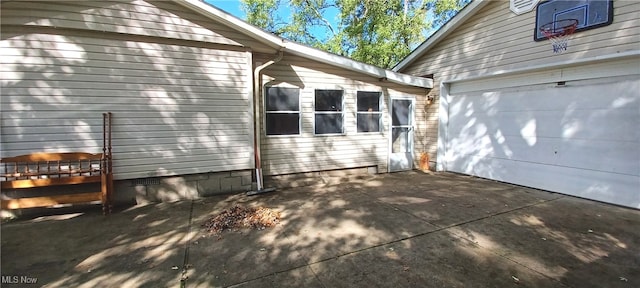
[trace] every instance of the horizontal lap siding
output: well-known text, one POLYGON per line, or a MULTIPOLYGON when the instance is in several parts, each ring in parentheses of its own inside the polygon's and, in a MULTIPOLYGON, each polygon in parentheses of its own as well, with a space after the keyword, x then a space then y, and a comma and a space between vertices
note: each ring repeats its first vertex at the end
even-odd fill
POLYGON ((271 51, 272 49, 232 29, 169 1, 145 1, 138 0, 125 2, 111 1, 72 1, 68 2, 50 1, 21 1, 2 3, 2 12, 1 19, 2 25, 17 25, 40 26, 111 32, 134 35, 169 38, 248 47, 257 50, 271 51))
MULTIPOLYGON (((550 41, 534 42, 533 37, 535 22, 535 10, 521 15, 516 15, 510 11, 508 1, 490 1, 489 3, 445 38, 430 49, 413 63, 399 72, 416 75, 434 74, 434 88, 428 93, 438 100, 440 84, 443 79, 458 79, 523 68, 531 66, 611 54, 640 49, 640 20, 637 16, 640 10, 640 1, 614 1, 614 22, 608 26, 576 33, 569 42, 568 52, 558 55, 553 54, 550 41)), ((426 139, 431 158, 434 161, 437 147, 437 102, 429 108, 432 112, 427 123, 426 134, 435 136, 426 139)))
MULTIPOLYGON (((265 137, 264 121, 262 117, 261 141, 263 166, 265 175, 273 175, 372 166, 378 166, 381 172, 387 172, 389 143, 389 96, 412 97, 416 98, 416 123, 419 131, 423 131, 426 117, 424 111, 419 107, 424 107, 424 96, 427 90, 416 88, 409 88, 378 80, 372 77, 294 56, 286 55, 282 61, 267 68, 264 73, 267 85, 300 88, 302 124, 301 135, 289 136, 273 136, 265 137), (316 89, 333 89, 344 90, 345 115, 344 122, 345 135, 314 135, 314 112, 313 103, 316 89), (382 109, 383 113, 383 133, 357 133, 356 112, 356 91, 381 91, 384 98, 382 109)), ((422 143, 416 140, 416 151, 423 150, 422 143)), ((424 135, 416 135, 418 139, 424 135)))
POLYGON ((434 73, 441 78, 463 78, 482 75, 488 73, 523 68, 529 66, 544 64, 637 50, 640 44, 640 20, 637 16, 640 11, 640 3, 633 1, 614 1, 614 21, 611 25, 574 34, 570 40, 567 52, 559 55, 553 54, 550 42, 546 40, 538 42, 533 41, 533 34, 535 23, 535 11, 517 16, 509 10, 508 1, 492 1, 459 27, 410 66, 401 71, 405 73, 420 75, 434 73))
POLYGON ((113 136, 114 170, 116 179, 235 170, 252 168, 252 132, 251 115, 249 54, 245 52, 222 51, 197 47, 172 45, 127 40, 99 39, 68 35, 35 34, 23 33, 17 28, 3 30, 3 38, 0 47, 0 68, 2 88, 2 134, 1 149, 3 157, 36 152, 62 152, 71 151, 102 152, 102 112, 113 111, 113 136))

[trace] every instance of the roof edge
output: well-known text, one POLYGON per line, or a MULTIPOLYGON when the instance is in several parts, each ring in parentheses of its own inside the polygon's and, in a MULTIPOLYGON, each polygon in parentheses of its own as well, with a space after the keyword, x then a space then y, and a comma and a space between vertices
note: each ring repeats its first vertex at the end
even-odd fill
POLYGON ((435 44, 439 42, 473 15, 480 9, 490 2, 492 0, 474 0, 466 6, 448 22, 446 23, 431 36, 422 43, 407 56, 391 69, 396 72, 405 68, 416 60, 435 45, 435 44))
POLYGON ((175 0, 177 3, 190 8, 198 12, 203 16, 211 18, 224 24, 235 28, 257 40, 273 48, 278 49, 282 48, 284 39, 261 29, 242 20, 200 0, 175 0))
POLYGON ((336 66, 375 77, 379 79, 395 83, 429 89, 433 88, 433 80, 431 79, 404 74, 396 72, 373 65, 361 62, 342 56, 324 51, 298 43, 287 40, 284 40, 285 46, 285 52, 300 56, 327 64, 336 66))
POLYGON ((176 0, 176 2, 214 20, 234 28, 263 43, 278 50, 283 50, 289 53, 330 65, 336 66, 395 83, 423 88, 433 88, 433 80, 399 73, 361 62, 288 40, 263 30, 200 0, 176 0))

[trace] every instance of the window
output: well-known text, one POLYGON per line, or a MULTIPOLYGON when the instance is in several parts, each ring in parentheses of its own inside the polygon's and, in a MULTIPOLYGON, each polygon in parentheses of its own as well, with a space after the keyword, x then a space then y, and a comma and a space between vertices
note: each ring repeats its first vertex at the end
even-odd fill
POLYGON ((341 134, 344 132, 343 125, 344 120, 343 97, 343 90, 315 90, 315 134, 341 134))
POLYGON ((380 125, 382 114, 380 107, 381 92, 371 92, 357 91, 357 132, 380 132, 380 125))
POLYGON ((299 90, 298 88, 266 87, 265 108, 266 116, 265 123, 267 135, 296 135, 300 134, 300 113, 299 90))

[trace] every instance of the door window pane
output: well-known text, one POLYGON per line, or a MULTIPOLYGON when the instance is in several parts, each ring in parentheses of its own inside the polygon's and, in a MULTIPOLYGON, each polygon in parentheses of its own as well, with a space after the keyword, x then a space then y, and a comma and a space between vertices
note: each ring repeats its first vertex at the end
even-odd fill
POLYGON ((395 126, 410 125, 410 121, 409 121, 411 105, 412 101, 410 100, 392 100, 392 125, 395 126))
POLYGON ((401 128, 394 127, 392 130, 392 153, 407 153, 411 152, 410 147, 410 141, 409 136, 410 138, 409 128, 401 128))

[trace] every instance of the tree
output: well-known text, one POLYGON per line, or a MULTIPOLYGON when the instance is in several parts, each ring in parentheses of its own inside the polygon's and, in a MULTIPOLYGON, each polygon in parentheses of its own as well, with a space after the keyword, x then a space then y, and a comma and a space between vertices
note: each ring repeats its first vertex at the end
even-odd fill
POLYGON ((425 39, 432 27, 438 27, 446 22, 471 0, 242 0, 242 6, 247 16, 248 22, 285 38, 381 67, 390 68, 400 61, 425 39), (327 16, 332 10, 335 14, 337 27, 333 27, 327 16), (280 15, 292 15, 287 19, 283 19, 280 15))

